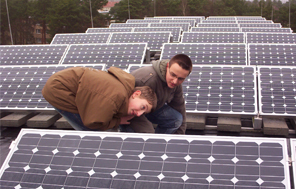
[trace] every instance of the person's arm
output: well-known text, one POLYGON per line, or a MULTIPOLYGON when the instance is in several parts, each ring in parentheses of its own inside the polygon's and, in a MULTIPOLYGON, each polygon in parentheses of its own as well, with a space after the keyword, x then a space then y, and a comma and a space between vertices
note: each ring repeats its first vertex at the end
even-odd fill
POLYGON ((153 126, 151 122, 147 119, 145 115, 142 115, 138 117, 134 117, 130 122, 130 125, 129 125, 135 132, 140 133, 155 133, 155 131, 153 126))
POLYGON ((174 93, 174 98, 172 100, 168 105, 170 106, 182 114, 183 118, 183 120, 182 124, 175 133, 176 134, 185 134, 186 128, 187 128, 186 117, 186 112, 185 101, 183 95, 182 85, 180 85, 176 90, 175 95, 174 93))

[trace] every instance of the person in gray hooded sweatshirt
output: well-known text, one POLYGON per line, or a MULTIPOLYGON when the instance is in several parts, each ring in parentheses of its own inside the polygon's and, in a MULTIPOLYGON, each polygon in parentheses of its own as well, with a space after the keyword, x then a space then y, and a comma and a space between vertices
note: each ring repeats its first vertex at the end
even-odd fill
POLYGON ((122 132, 156 133, 177 134, 185 134, 186 128, 186 113, 185 102, 183 96, 182 84, 185 80, 192 70, 192 61, 186 54, 178 54, 169 60, 163 60, 153 61, 151 66, 147 66, 139 68, 131 73, 135 78, 136 82, 135 86, 143 86, 145 85, 151 87, 157 95, 157 106, 154 112, 130 119, 130 125, 119 125, 122 132), (157 126, 154 130, 153 124, 157 124, 157 126))

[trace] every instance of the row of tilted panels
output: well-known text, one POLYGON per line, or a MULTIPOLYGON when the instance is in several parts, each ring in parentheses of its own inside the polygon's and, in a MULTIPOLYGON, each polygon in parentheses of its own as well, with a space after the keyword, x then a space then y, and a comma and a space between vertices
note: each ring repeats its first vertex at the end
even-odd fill
MULTIPOLYGON (((129 64, 143 64, 149 51, 147 51, 148 43, 110 43, 108 44, 102 43, 100 44, 82 44, 60 45, 16 45, 0 46, 1 57, 0 60, 0 66, 29 65, 47 65, 70 64, 106 64, 107 69, 111 66, 119 67, 123 69, 127 69, 129 64)), ((162 49, 160 59, 169 59, 175 55, 180 53, 188 55, 191 59, 194 65, 236 65, 247 66, 245 65, 258 66, 262 65, 271 66, 295 66, 296 62, 295 58, 296 50, 296 44, 267 44, 223 43, 164 43, 161 48, 162 49)))
POLYGON ((56 34, 51 43, 52 44, 75 44, 98 43, 124 43, 147 42, 150 49, 156 51, 160 51, 163 43, 173 42, 174 43, 281 43, 296 44, 296 33, 265 32, 231 32, 227 31, 211 32, 206 31, 192 32, 182 32, 181 28, 176 27, 174 28, 140 28, 134 32, 126 32, 126 30, 122 30, 122 32, 112 32, 109 30, 105 30, 108 32, 94 33, 85 33, 63 34, 56 34))
MULTIPOLYGON (((183 91, 187 112, 198 113, 211 113, 226 114, 249 115, 261 115, 296 116, 296 67, 256 66, 204 65, 194 65, 191 73, 186 79, 183 84, 183 91)), ((41 91, 47 80, 51 75, 59 71, 70 67, 79 66, 86 66, 101 70, 106 70, 106 64, 69 64, 67 65, 44 65, 10 66, 4 66, 0 67, 1 80, 0 84, 1 98, 1 110, 52 110, 52 106, 43 98, 41 91)), ((132 72, 134 70, 144 66, 150 66, 147 64, 138 64, 134 65, 129 65, 128 72, 132 72)))

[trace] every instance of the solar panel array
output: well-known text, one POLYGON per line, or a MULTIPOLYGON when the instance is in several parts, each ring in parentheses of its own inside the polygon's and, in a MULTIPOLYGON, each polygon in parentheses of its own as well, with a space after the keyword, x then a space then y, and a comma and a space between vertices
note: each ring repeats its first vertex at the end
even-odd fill
POLYGON ((95 43, 107 43, 109 39, 110 35, 110 33, 76 33, 74 34, 56 34, 53 39, 51 43, 52 44, 78 44, 95 43))
POLYGON ((0 48, 1 57, 0 60, 0 66, 21 65, 28 65, 59 64, 61 59, 64 55, 68 45, 1 45, 0 48))
POLYGON ((198 26, 196 27, 228 27, 226 28, 231 27, 239 27, 239 25, 235 23, 236 24, 224 23, 200 23, 196 25, 198 26))
POLYGON ((119 43, 117 44, 74 44, 70 45, 68 50, 62 62, 64 64, 106 64, 106 68, 113 66, 118 67, 122 69, 126 69, 130 63, 137 64, 141 64, 143 63, 146 50, 147 46, 147 43, 119 43))
POLYGON ((175 55, 180 53, 188 55, 191 59, 193 64, 205 64, 226 65, 247 65, 247 48, 246 44, 242 43, 238 43, 234 44, 230 43, 186 43, 175 44, 171 43, 165 43, 163 46, 160 59, 169 59, 175 55))
POLYGON ((149 25, 149 23, 111 23, 109 27, 110 28, 125 27, 148 27, 149 25))
POLYGON ((54 109, 43 97, 41 92, 46 82, 51 75, 59 71, 70 67, 81 66, 87 67, 91 67, 102 70, 104 69, 104 65, 98 65, 100 64, 92 65, 86 65, 38 65, 25 66, 4 66, 0 67, 0 73, 1 77, 0 86, 1 95, 0 100, 0 109, 4 110, 7 109, 29 110, 44 109, 54 109))
POLYGON ((119 32, 132 32, 133 28, 129 27, 131 28, 117 27, 119 28, 88 28, 86 32, 87 33, 101 33, 108 32, 106 33, 119 32))
POLYGON ((245 36, 243 32, 183 32, 182 38, 181 42, 184 43, 245 43, 245 36))
POLYGON ((238 22, 235 20, 204 20, 200 23, 221 23, 225 24, 226 23, 235 24, 238 22))
POLYGON ((171 38, 172 37, 171 32, 136 32, 126 33, 123 32, 119 33, 112 33, 109 43, 139 43, 144 42, 148 43, 148 46, 150 50, 155 51, 159 51, 161 48, 163 43, 169 43, 171 38))
POLYGON ((185 31, 189 31, 190 27, 190 24, 188 23, 152 23, 151 22, 150 27, 182 27, 182 30, 185 31))
POLYGON ((161 21, 162 20, 152 19, 147 20, 141 19, 127 19, 126 23, 160 23, 161 21))
POLYGON ((182 29, 181 27, 135 27, 134 30, 134 32, 147 32, 152 31, 150 32, 161 31, 167 31, 171 32, 171 33, 173 36, 173 42, 179 42, 180 40, 182 29))
POLYGON ((247 27, 245 28, 241 28, 241 31, 244 32, 267 32, 282 33, 292 33, 292 32, 291 28, 257 28, 259 27, 255 28, 251 28, 247 27))
POLYGON ((248 55, 249 61, 248 61, 250 65, 265 65, 269 66, 272 65, 277 66, 275 65, 282 66, 296 66, 296 44, 263 44, 259 43, 261 44, 248 44, 248 55))
POLYGON ((195 19, 174 19, 172 20, 162 20, 162 23, 190 23, 190 26, 193 27, 197 24, 196 23, 195 19))
POLYGON ((207 188, 215 189, 222 188, 234 188, 249 189, 253 188, 278 189, 291 189, 286 139, 280 138, 227 137, 215 136, 192 136, 133 134, 102 132, 86 132, 43 130, 30 130, 22 129, 0 173, 0 183, 2 187, 9 188, 110 188, 132 188, 136 189, 151 188, 172 188, 176 189, 207 188))
POLYGON ((259 92, 259 110, 261 115, 283 115, 296 116, 296 67, 271 67, 273 66, 267 67, 259 66, 258 69, 259 74, 258 78, 259 92))
POLYGON ((190 75, 186 79, 183 84, 183 90, 187 112, 192 112, 205 113, 209 112, 214 113, 245 114, 257 114, 256 89, 256 80, 255 67, 245 66, 199 66, 195 65, 190 75))
POLYGON ((295 44, 296 42, 296 34, 294 33, 258 33, 248 32, 250 33, 246 33, 246 42, 249 43, 278 43, 295 44))
POLYGON ((275 23, 271 20, 237 20, 238 25, 239 24, 248 23, 256 23, 254 24, 265 23, 263 24, 268 23, 275 23))
POLYGON ((230 28, 224 27, 192 27, 191 30, 191 32, 240 32, 240 28, 236 27, 228 27, 230 28))
POLYGON ((239 24, 239 27, 258 27, 263 28, 267 27, 280 28, 282 27, 280 23, 265 23, 267 24, 259 23, 245 23, 239 24))

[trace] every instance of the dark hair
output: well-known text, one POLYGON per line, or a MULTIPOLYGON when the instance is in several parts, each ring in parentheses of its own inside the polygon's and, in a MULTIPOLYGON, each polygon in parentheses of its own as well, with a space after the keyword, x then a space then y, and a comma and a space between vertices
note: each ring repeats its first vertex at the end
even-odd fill
POLYGON ((169 63, 169 67, 171 67, 172 64, 176 63, 182 68, 189 71, 190 74, 192 70, 192 62, 191 60, 187 55, 183 54, 178 54, 176 55, 170 59, 169 63))
POLYGON ((156 107, 157 105, 157 96, 155 92, 148 86, 139 86, 141 87, 136 87, 134 88, 134 92, 137 91, 141 91, 141 95, 139 96, 141 99, 145 99, 149 102, 148 103, 152 105, 151 113, 156 107))

